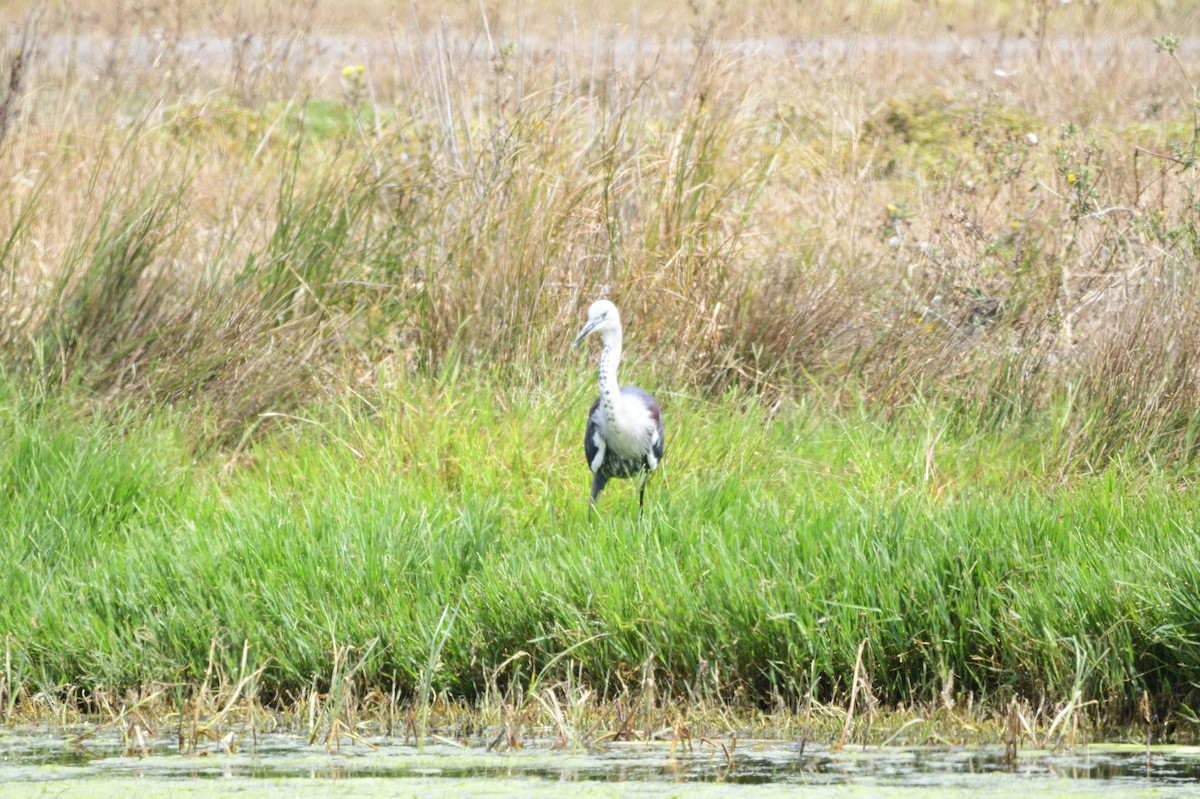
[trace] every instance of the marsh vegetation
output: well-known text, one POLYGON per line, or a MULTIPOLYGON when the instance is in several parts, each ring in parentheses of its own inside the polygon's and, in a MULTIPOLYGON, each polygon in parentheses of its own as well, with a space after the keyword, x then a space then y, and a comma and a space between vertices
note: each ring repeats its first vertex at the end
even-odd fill
POLYGON ((1200 406, 1196 72, 1187 43, 1196 13, 1162 3, 871 4, 871 11, 800 11, 765 0, 737 13, 720 5, 644 3, 638 15, 468 3, 438 12, 359 0, 345 17, 318 3, 251 8, 163 0, 134 6, 88 2, 7 15, 7 87, 0 168, 0 597, 0 719, 99 717, 135 739, 175 723, 193 739, 286 722, 332 741, 367 724, 514 743, 533 730, 569 741, 679 735, 679 724, 726 732, 770 722, 781 733, 879 742, 894 734, 1048 743, 1088 736, 1191 739, 1200 674, 1200 552, 1195 533, 1200 406), (604 294, 620 305, 633 341, 623 377, 656 390, 672 441, 644 520, 619 500, 590 518, 580 440, 594 381, 592 361, 567 349, 589 302, 604 294))

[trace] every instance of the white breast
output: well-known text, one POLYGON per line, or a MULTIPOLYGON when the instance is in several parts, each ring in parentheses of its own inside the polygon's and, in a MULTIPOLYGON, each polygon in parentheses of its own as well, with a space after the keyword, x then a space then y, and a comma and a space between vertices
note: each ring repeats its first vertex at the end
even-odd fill
POLYGON ((645 457, 652 447, 657 431, 657 426, 649 412, 641 403, 633 403, 618 401, 610 416, 605 415, 602 409, 597 409, 597 423, 603 431, 608 449, 624 459, 639 459, 645 457))

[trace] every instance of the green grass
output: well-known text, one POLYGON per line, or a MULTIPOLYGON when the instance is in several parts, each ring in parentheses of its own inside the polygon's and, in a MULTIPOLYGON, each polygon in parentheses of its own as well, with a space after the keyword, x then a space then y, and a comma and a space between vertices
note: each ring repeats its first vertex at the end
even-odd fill
POLYGON ((500 685, 566 651, 585 682, 613 694, 638 680, 649 658, 668 693, 758 698, 845 697, 862 640, 874 695, 891 704, 934 701, 953 673, 955 691, 995 707, 1015 696, 1056 701, 1079 695, 1128 714, 1145 689, 1161 707, 1189 701, 1200 674, 1200 550, 1195 537, 1196 494, 1178 487, 1190 475, 1130 472, 1119 465, 1062 484, 1039 467, 1040 439, 1008 429, 985 437, 957 435, 929 408, 915 407, 889 422, 794 404, 770 415, 749 396, 727 395, 714 401, 666 395, 669 444, 665 479, 656 474, 645 519, 638 520, 632 486, 614 483, 593 519, 586 509, 587 470, 578 444, 587 391, 492 383, 476 376, 460 383, 419 380, 311 410, 305 421, 276 426, 241 450, 194 459, 187 445, 188 420, 168 414, 91 421, 54 402, 37 403, 10 387, 3 395, 0 424, 8 444, 0 457, 0 632, 8 638, 7 684, 33 691, 131 687, 155 681, 200 681, 215 639, 219 663, 233 674, 248 641, 250 666, 265 665, 262 689, 283 699, 329 679, 335 647, 376 643, 361 666, 361 681, 415 696, 427 677, 434 688, 477 699, 504 661, 526 651, 498 675, 500 685))

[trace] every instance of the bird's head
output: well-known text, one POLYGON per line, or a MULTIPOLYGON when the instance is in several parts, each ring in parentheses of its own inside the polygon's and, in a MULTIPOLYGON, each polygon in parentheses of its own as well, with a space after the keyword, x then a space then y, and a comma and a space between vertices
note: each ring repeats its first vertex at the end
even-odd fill
POLYGON ((618 311, 615 305, 607 300, 600 300, 593 303, 588 309, 587 322, 572 344, 576 345, 588 335, 597 332, 606 336, 610 333, 621 331, 618 311))

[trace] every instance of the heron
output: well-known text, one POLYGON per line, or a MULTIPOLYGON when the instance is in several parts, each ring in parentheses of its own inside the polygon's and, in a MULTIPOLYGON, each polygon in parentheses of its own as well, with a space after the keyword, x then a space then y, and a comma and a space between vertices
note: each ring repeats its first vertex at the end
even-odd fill
POLYGON ((617 372, 622 352, 622 327, 617 307, 609 300, 598 300, 589 307, 586 323, 574 341, 573 346, 592 333, 600 333, 603 342, 598 371, 599 395, 589 411, 584 442, 584 450, 588 465, 593 474, 590 502, 593 506, 609 479, 640 477, 639 494, 639 517, 644 506, 644 491, 649 476, 658 466, 664 453, 664 428, 659 404, 649 392, 633 386, 619 386, 617 372))

